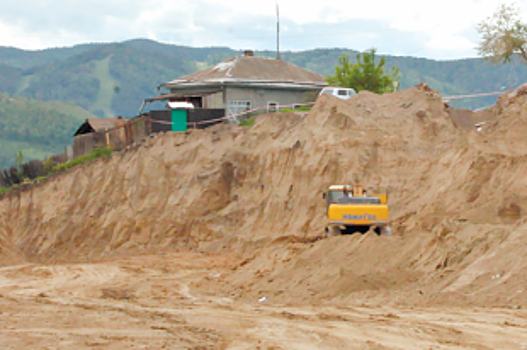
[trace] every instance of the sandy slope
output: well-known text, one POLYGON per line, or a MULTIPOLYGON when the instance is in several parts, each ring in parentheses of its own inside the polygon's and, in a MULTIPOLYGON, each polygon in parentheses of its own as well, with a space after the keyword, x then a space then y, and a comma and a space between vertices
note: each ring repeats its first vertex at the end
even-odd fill
POLYGON ((0 201, 0 248, 4 269, 0 271, 0 301, 9 312, 2 318, 7 326, 15 319, 24 321, 3 333, 6 340, 32 341, 27 332, 48 340, 48 347, 74 345, 119 348, 144 345, 173 348, 339 348, 375 349, 394 348, 527 348, 525 315, 527 271, 526 223, 527 197, 526 96, 523 88, 503 97, 492 110, 462 118, 489 122, 478 132, 444 106, 439 95, 424 85, 383 96, 363 92, 347 102, 323 95, 309 115, 276 114, 260 117, 252 128, 218 126, 209 130, 159 136, 144 147, 76 168, 36 186, 11 192, 0 201), (395 235, 391 237, 362 236, 322 237, 325 211, 321 193, 331 183, 348 183, 356 177, 369 187, 388 187, 395 235), (95 335, 101 339, 99 345, 85 343, 95 335), (45 326, 57 318, 71 322, 45 326), (28 310, 37 315, 28 322, 28 310), (80 325, 75 315, 84 314, 80 325))

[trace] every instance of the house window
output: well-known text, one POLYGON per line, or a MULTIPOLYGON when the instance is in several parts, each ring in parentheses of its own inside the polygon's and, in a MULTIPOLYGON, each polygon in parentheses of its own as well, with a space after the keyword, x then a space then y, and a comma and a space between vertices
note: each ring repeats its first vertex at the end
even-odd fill
POLYGON ((267 104, 267 112, 274 112, 279 110, 279 104, 278 102, 270 101, 267 104))
POLYGON ((231 100, 229 101, 228 102, 227 109, 228 115, 232 115, 244 112, 245 111, 249 110, 252 108, 252 104, 250 100, 231 100))

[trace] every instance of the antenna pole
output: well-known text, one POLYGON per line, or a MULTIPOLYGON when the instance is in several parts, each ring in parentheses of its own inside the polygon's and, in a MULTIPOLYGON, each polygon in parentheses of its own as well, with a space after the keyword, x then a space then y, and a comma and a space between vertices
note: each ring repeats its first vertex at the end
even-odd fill
POLYGON ((279 9, 278 0, 276 0, 276 6, 277 24, 277 59, 280 59, 280 41, 279 43, 280 33, 279 16, 279 9))

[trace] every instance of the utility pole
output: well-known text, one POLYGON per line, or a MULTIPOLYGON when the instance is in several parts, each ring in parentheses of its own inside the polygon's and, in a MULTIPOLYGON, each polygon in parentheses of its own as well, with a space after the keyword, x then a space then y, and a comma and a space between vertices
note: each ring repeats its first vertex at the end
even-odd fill
POLYGON ((279 16, 279 9, 278 0, 276 0, 276 6, 277 24, 277 59, 280 59, 280 54, 279 41, 280 33, 279 16))

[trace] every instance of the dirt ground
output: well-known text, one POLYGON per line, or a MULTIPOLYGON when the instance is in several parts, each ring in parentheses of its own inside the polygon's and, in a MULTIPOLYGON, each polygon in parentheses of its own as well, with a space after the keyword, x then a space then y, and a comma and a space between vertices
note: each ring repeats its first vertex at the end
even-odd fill
POLYGON ((218 290, 225 290, 224 275, 231 272, 233 261, 227 256, 184 253, 169 254, 114 260, 90 264, 22 265, 7 267, 0 270, 1 289, 0 308, 0 347, 6 349, 290 349, 527 349, 527 311, 504 308, 416 307, 397 307, 374 304, 363 304, 368 300, 357 300, 349 302, 332 302, 322 305, 303 305, 293 306, 281 303, 279 298, 240 300, 218 290), (197 288, 195 284, 204 280, 208 281, 207 288, 197 288))
POLYGON ((220 125, 204 130, 156 135, 141 147, 82 165, 38 183, 13 189, 0 198, 0 347, 8 349, 422 349, 527 349, 527 87, 503 95, 495 107, 481 112, 459 111, 446 107, 438 93, 423 85, 380 96, 365 91, 346 101, 323 95, 308 115, 275 113, 258 117, 252 128, 220 125), (376 188, 388 188, 393 236, 359 235, 324 237, 325 205, 321 194, 329 185, 356 181, 362 182, 371 194, 376 188))

